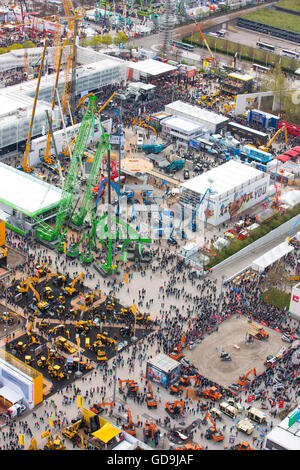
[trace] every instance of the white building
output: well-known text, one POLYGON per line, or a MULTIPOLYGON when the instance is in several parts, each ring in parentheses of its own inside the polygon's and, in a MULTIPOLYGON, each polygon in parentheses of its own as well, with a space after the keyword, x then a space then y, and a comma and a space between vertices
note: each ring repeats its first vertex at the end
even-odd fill
POLYGON ((197 214, 198 219, 205 221, 212 225, 216 226, 230 219, 253 206, 261 202, 265 199, 266 194, 269 183, 269 175, 263 172, 245 164, 234 160, 231 160, 187 181, 180 185, 181 191, 181 202, 193 205, 195 207, 202 201, 197 214))
POLYGON ((182 116, 193 121, 201 124, 210 131, 215 134, 219 133, 221 129, 225 128, 227 123, 229 119, 223 116, 216 113, 179 100, 165 105, 165 112, 172 115, 182 116))
POLYGON ((300 283, 297 283, 292 289, 291 297, 290 302, 289 310, 293 318, 297 319, 298 321, 300 318, 300 283))
POLYGON ((290 413, 287 417, 282 420, 279 425, 275 427, 266 435, 263 446, 263 450, 285 450, 296 451, 300 450, 300 409, 298 408, 290 413))
POLYGON ((162 132, 168 135, 174 136, 178 139, 188 142, 196 137, 203 132, 203 126, 197 122, 190 120, 180 116, 173 115, 161 121, 162 128, 162 132))

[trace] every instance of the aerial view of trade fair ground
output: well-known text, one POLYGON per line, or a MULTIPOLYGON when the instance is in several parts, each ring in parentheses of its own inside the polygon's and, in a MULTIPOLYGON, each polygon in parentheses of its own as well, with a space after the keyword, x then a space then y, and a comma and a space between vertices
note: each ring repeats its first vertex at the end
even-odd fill
POLYGON ((234 458, 239 450, 256 451, 252 456, 271 456, 275 450, 300 451, 300 0, 48 0, 0 0, 0 450, 38 457, 44 451, 70 450, 77 456, 101 450, 100 462, 106 466, 131 466, 142 469, 152 464, 183 468, 218 450, 234 458))

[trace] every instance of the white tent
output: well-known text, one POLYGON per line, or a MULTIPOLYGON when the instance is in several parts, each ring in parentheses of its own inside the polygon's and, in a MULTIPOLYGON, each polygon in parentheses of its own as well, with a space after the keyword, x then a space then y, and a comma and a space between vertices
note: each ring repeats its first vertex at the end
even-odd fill
POLYGON ((253 262, 251 266, 253 270, 260 272, 263 272, 266 268, 274 263, 295 249, 290 244, 286 241, 285 241, 283 242, 267 252, 263 255, 255 260, 253 262))
POLYGON ((282 195, 280 199, 281 202, 288 205, 288 206, 293 207, 299 203, 300 201, 300 191, 298 190, 291 190, 282 195))
POLYGON ((7 386, 4 386, 0 388, 0 397, 2 397, 13 404, 17 403, 18 402, 23 399, 23 395, 22 395, 16 391, 11 388, 7 386))

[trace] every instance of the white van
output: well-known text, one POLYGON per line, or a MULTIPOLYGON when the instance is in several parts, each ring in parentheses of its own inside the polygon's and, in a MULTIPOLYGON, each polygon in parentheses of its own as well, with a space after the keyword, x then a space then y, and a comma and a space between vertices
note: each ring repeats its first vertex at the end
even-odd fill
POLYGON ((21 415, 26 409, 25 405, 19 403, 15 403, 15 404, 11 406, 11 407, 7 409, 7 414, 10 418, 14 418, 21 415))

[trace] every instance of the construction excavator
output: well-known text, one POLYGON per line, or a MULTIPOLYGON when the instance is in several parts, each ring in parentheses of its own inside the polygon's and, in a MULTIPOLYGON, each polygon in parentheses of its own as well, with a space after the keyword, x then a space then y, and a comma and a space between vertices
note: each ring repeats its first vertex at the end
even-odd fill
POLYGON ((246 450, 251 451, 249 450, 254 450, 247 441, 244 441, 238 444, 234 447, 234 450, 246 450))
POLYGON ((82 271, 72 282, 70 286, 63 286, 62 288, 62 292, 70 296, 72 296, 76 293, 78 292, 78 291, 75 286, 78 280, 81 280, 82 284, 84 280, 84 274, 82 271))
POLYGON ((55 439, 54 440, 50 430, 47 430, 41 434, 41 437, 42 439, 47 438, 47 442, 46 443, 44 446, 44 450, 66 450, 66 448, 63 443, 61 438, 60 438, 58 434, 57 435, 55 439))
POLYGON ((169 356, 170 358, 175 360, 176 361, 180 360, 183 356, 184 355, 180 352, 184 345, 185 339, 185 333, 184 333, 178 346, 174 348, 173 352, 169 354, 169 356))
POLYGON ((143 432, 144 436, 144 440, 146 444, 148 442, 149 438, 154 439, 155 444, 157 445, 159 440, 160 432, 157 426, 152 422, 145 421, 143 432))
POLYGON ((238 385, 242 386, 246 385, 249 381, 248 377, 252 372, 256 377, 256 370, 257 369, 253 368, 244 375, 245 376, 240 376, 237 381, 238 385))
POLYGON ((122 429, 128 433, 129 434, 133 436, 137 435, 136 434, 136 428, 132 421, 132 418, 130 409, 128 407, 128 422, 127 424, 122 426, 122 429))
POLYGON ((184 375, 180 377, 179 384, 185 387, 189 386, 191 383, 191 379, 194 379, 194 383, 196 386, 198 379, 197 375, 188 376, 184 375))
POLYGON ((137 393, 139 389, 137 383, 132 380, 127 380, 119 379, 119 391, 120 393, 124 393, 122 387, 123 383, 127 383, 127 396, 136 396, 137 393))
POLYGON ((169 390, 171 395, 181 395, 183 393, 184 387, 181 383, 180 385, 180 381, 175 383, 174 383, 171 385, 169 390))
POLYGON ((215 423, 210 415, 208 409, 205 416, 205 422, 208 418, 213 426, 207 429, 205 434, 205 438, 209 440, 212 439, 216 442, 218 442, 223 441, 224 437, 224 436, 220 431, 216 429, 215 423))
POLYGON ((104 410, 103 406, 109 406, 110 408, 110 415, 112 415, 113 411, 113 402, 105 402, 103 403, 95 403, 90 410, 96 414, 101 414, 104 410))
POLYGON ((285 145, 287 145, 288 137, 287 127, 285 126, 283 126, 277 130, 275 134, 271 138, 265 146, 262 146, 264 145, 258 147, 259 149, 265 152, 270 152, 270 150, 272 146, 273 143, 279 134, 284 131, 285 133, 285 145))
POLYGON ((57 273, 48 273, 46 276, 46 284, 48 284, 49 280, 53 277, 55 277, 54 282, 55 285, 58 286, 62 286, 64 285, 66 281, 66 277, 64 275, 60 275, 57 273))
POLYGON ((40 295, 32 285, 30 281, 31 280, 26 280, 22 286, 18 286, 17 289, 19 293, 26 293, 31 289, 36 299, 37 303, 38 304, 36 304, 39 310, 47 310, 49 307, 49 303, 46 301, 41 301, 40 295))
POLYGON ((88 333, 90 330, 94 325, 93 321, 91 320, 79 320, 74 323, 74 327, 77 332, 80 333, 88 333))
POLYGON ((153 391, 151 382, 148 382, 148 392, 146 396, 147 403, 147 407, 156 409, 158 405, 158 403, 156 399, 154 399, 153 391))
POLYGON ((176 416, 182 415, 184 413, 185 403, 182 399, 181 401, 170 402, 166 402, 165 404, 165 408, 166 410, 170 415, 170 416, 174 418, 176 416))
POLYGON ((62 431, 62 435, 66 438, 72 440, 70 441, 74 441, 78 439, 79 435, 78 430, 83 426, 84 420, 82 417, 81 419, 80 419, 69 426, 62 431))

